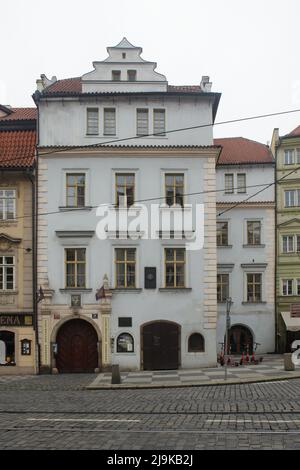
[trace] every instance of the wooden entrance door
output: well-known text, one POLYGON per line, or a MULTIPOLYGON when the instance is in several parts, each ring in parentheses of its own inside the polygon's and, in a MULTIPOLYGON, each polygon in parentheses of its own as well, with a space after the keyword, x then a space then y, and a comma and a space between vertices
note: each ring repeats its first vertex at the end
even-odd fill
POLYGON ((235 354, 240 354, 248 351, 252 355, 253 347, 253 337, 249 329, 241 325, 234 325, 229 331, 229 335, 230 353, 235 354))
POLYGON ((59 372, 64 373, 70 373, 93 372, 98 367, 97 336, 96 332, 92 326, 87 322, 83 320, 71 320, 62 325, 57 335, 57 348, 56 365, 59 372))
POLYGON ((143 366, 144 370, 165 370, 176 369, 179 367, 180 341, 179 327, 177 324, 169 322, 154 322, 143 327, 143 366))

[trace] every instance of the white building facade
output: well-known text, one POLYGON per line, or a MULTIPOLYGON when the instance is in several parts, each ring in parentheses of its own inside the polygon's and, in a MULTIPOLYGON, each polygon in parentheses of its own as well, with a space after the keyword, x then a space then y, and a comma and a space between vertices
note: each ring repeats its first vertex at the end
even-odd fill
POLYGON ((265 145, 243 138, 215 139, 215 144, 223 146, 217 167, 217 286, 218 316, 217 339, 219 351, 224 343, 226 306, 226 298, 231 297, 233 302, 230 313, 231 325, 229 332, 230 350, 232 354, 252 353, 253 349, 258 353, 273 353, 275 346, 275 301, 274 297, 275 281, 275 208, 274 177, 275 165, 270 149, 265 145))
POLYGON ((165 77, 155 71, 156 65, 141 58, 141 48, 133 46, 124 38, 117 46, 108 48, 108 59, 94 63, 94 70, 77 78, 62 80, 40 78, 34 98, 39 110, 38 175, 38 283, 42 288, 43 299, 39 303, 39 333, 41 353, 41 370, 47 372, 79 372, 105 370, 117 363, 123 370, 188 368, 216 365, 217 292, 216 285, 216 164, 221 148, 213 143, 212 128, 221 94, 211 92, 209 77, 203 77, 200 86, 177 87, 169 85, 165 77), (156 205, 158 214, 182 214, 183 207, 191 214, 192 226, 185 238, 174 229, 168 235, 159 224, 152 234, 139 225, 133 232, 106 228, 105 237, 100 240, 96 229, 100 218, 96 208, 106 204, 119 215, 134 211, 136 216, 156 205), (190 249, 187 238, 197 235, 198 219, 204 227, 203 249, 190 249), (199 128, 171 133, 165 131, 203 125, 199 128), (204 206, 203 224, 199 217, 204 206))

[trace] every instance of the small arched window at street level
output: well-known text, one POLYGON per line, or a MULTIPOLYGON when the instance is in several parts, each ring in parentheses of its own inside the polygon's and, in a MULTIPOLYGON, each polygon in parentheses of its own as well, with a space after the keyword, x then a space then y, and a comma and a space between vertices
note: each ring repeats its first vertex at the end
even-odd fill
POLYGON ((205 344, 204 337, 199 333, 194 333, 189 337, 188 344, 188 352, 204 352, 205 350, 205 344))
POLYGON ((123 333, 119 335, 117 339, 117 352, 119 353, 123 353, 134 352, 134 341, 133 336, 127 333, 123 333))

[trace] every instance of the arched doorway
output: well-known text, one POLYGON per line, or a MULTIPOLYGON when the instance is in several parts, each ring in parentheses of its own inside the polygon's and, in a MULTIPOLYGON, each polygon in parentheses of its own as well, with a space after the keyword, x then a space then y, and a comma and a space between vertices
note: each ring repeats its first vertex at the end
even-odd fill
POLYGON ((240 354, 244 352, 247 353, 252 354, 253 350, 253 336, 249 328, 243 325, 235 325, 230 328, 229 333, 229 337, 230 353, 235 354, 240 354))
POLYGON ((180 359, 180 326, 172 322, 162 321, 158 321, 147 324, 142 327, 142 346, 143 368, 145 370, 167 370, 176 369, 179 367, 180 359))
POLYGON ((97 344, 98 340, 96 331, 89 322, 79 319, 74 319, 68 321, 62 325, 58 332, 56 340, 57 344, 56 367, 60 373, 71 373, 94 372, 98 365, 98 357, 97 344))

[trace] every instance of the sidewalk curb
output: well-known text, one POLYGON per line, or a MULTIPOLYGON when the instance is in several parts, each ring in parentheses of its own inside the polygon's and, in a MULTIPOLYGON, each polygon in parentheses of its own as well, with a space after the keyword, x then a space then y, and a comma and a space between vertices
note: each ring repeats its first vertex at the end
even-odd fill
POLYGON ((95 385, 91 384, 85 387, 86 390, 104 390, 137 389, 153 389, 176 388, 197 387, 220 386, 232 385, 249 384, 280 381, 286 380, 299 379, 300 377, 300 372, 295 375, 290 375, 286 374, 283 376, 270 376, 262 378, 236 379, 229 379, 225 382, 224 380, 204 381, 197 383, 193 382, 181 383, 176 384, 171 382, 167 382, 160 384, 116 384, 103 384, 95 385))

